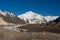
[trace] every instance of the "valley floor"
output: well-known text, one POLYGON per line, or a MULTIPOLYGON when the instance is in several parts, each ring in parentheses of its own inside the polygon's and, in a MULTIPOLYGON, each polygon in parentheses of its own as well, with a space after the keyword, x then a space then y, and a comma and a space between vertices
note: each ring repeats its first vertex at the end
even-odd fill
POLYGON ((1 28, 0 33, 0 40, 60 40, 60 34, 52 33, 47 32, 43 32, 35 33, 37 32, 32 33, 20 32, 9 30, 2 30, 1 28))
MULTIPOLYGON (((4 26, 0 26, 0 40, 60 40, 60 33, 44 32, 44 31, 43 32, 21 32, 21 31, 20 32, 18 30, 16 31, 14 30, 12 30, 8 28, 12 27, 12 29, 14 29, 14 26, 5 26, 5 27, 4 26)), ((15 25, 16 26, 16 25, 15 25)), ((19 26, 19 25, 18 26, 19 26)), ((15 28, 16 28, 16 27, 15 28)))

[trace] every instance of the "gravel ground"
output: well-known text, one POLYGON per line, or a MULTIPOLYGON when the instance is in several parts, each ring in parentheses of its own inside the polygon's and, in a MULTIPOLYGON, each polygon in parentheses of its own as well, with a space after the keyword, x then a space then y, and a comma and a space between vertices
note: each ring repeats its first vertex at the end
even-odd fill
POLYGON ((60 32, 59 34, 55 33, 43 32, 37 32, 39 33, 35 32, 31 33, 23 32, 19 32, 11 30, 9 30, 3 29, 5 30, 0 30, 0 40, 60 40, 60 32))

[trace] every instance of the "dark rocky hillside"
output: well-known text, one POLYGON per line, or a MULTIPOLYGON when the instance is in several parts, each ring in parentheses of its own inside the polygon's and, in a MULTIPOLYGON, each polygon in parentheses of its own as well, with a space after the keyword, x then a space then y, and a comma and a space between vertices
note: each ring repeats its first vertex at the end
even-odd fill
POLYGON ((31 32, 43 32, 43 31, 47 32, 60 33, 60 22, 57 23, 53 22, 48 22, 50 23, 40 24, 31 24, 24 26, 18 27, 19 30, 19 28, 22 29, 26 29, 30 31, 31 32))
POLYGON ((22 20, 16 16, 10 16, 7 12, 6 16, 5 16, 1 14, 0 15, 1 18, 3 18, 3 20, 9 23, 20 24, 25 24, 25 22, 26 21, 22 20))
POLYGON ((55 22, 57 22, 55 23, 60 22, 60 17, 59 17, 55 20, 52 21, 55 22))

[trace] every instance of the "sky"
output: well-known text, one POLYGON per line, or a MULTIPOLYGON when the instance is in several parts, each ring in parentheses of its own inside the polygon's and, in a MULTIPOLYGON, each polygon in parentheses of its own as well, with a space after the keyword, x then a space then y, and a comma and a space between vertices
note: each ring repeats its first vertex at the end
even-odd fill
POLYGON ((0 0, 0 10, 4 11, 8 11, 14 13, 15 15, 19 15, 28 11, 33 11, 34 12, 45 16, 49 15, 54 16, 60 16, 60 0, 0 0))

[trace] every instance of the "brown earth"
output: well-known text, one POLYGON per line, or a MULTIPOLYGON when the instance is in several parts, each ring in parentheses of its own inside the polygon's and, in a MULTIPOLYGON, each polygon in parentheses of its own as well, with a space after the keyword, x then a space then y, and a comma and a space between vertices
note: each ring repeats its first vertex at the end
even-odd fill
POLYGON ((45 32, 41 32, 37 33, 38 32, 30 33, 22 32, 18 32, 10 30, 7 30, 3 29, 5 30, 0 30, 0 40, 60 40, 60 34, 54 33, 45 32))
POLYGON ((60 33, 60 21, 59 23, 51 22, 51 23, 39 24, 29 24, 25 26, 18 27, 19 30, 19 28, 22 29, 26 29, 32 32, 43 32, 43 31, 47 32, 60 33))
POLYGON ((18 32, 13 30, 3 29, 3 27, 0 27, 0 40, 60 40, 60 22, 58 23, 53 23, 55 22, 51 23, 41 24, 31 24, 24 26, 18 27, 19 30, 20 28, 23 29, 28 29, 30 31, 28 32, 18 32))

